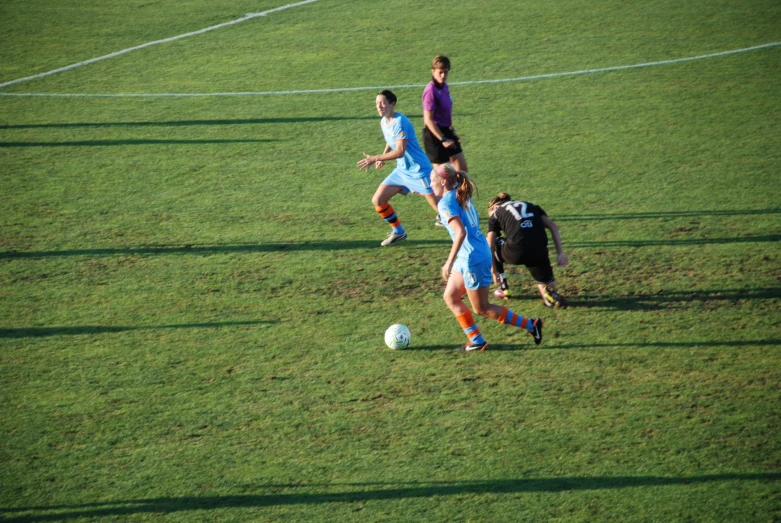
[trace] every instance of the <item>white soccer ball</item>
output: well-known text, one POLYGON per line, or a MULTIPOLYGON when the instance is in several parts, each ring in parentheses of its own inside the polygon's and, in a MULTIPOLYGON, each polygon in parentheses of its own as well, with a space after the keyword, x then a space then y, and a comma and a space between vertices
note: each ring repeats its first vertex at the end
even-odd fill
POLYGON ((387 329, 385 333, 385 342, 388 347, 392 349, 405 349, 410 345, 411 339, 411 332, 404 324, 394 324, 387 329))

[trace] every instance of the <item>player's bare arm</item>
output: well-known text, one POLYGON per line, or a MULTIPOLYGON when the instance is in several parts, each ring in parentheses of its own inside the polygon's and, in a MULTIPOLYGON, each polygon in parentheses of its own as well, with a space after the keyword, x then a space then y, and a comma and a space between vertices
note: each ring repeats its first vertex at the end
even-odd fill
POLYGON ((563 248, 559 230, 554 221, 550 219, 547 215, 543 215, 542 220, 546 228, 550 230, 553 239, 557 254, 557 261, 558 265, 563 267, 568 264, 568 256, 563 252, 563 248))
POLYGON ((358 168, 367 172, 373 163, 378 170, 386 161, 397 159, 403 157, 406 151, 406 139, 398 139, 396 142, 396 149, 392 149, 387 144, 383 153, 379 155, 368 155, 364 152, 364 158, 357 163, 358 168), (382 163, 382 165, 377 166, 378 161, 382 163))

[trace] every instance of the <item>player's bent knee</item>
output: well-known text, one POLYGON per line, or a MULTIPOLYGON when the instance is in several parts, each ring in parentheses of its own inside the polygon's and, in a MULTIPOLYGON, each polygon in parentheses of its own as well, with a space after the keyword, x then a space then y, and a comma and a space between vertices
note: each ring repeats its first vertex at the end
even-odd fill
POLYGON ((474 307, 474 312, 479 315, 484 317, 488 317, 490 313, 490 309, 487 307, 481 304, 474 307))
POLYGON ((443 299, 446 305, 451 309, 458 304, 463 304, 463 300, 458 295, 451 292, 446 291, 443 294, 443 299))

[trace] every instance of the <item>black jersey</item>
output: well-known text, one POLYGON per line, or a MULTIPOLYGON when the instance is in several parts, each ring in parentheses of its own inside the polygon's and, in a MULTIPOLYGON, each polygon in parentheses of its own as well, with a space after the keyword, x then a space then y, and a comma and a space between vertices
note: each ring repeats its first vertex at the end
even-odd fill
POLYGON ((520 201, 507 201, 498 206, 488 222, 488 231, 501 235, 503 231, 507 242, 506 247, 513 251, 522 251, 530 254, 539 250, 546 252, 548 241, 546 229, 542 219, 546 214, 542 208, 530 202, 520 201))

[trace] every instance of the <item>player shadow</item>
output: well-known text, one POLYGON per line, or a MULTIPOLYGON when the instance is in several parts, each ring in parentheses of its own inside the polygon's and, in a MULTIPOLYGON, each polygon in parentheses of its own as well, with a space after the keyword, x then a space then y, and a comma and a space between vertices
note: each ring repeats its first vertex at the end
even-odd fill
POLYGON ((519 338, 518 343, 492 343, 489 339, 487 351, 474 351, 467 353, 458 349, 459 345, 413 345, 398 352, 417 351, 433 351, 452 352, 458 354, 481 354, 487 356, 492 352, 503 351, 555 350, 590 349, 600 349, 609 348, 613 349, 646 348, 651 349, 678 348, 717 347, 743 347, 752 346, 773 347, 781 345, 781 339, 749 340, 742 340, 728 341, 720 340, 669 342, 642 342, 620 343, 559 343, 556 338, 550 335, 543 338, 541 345, 535 345, 531 337, 518 333, 524 338, 519 338))
MULTIPOLYGON (((0 259, 29 259, 53 257, 87 256, 94 257, 144 255, 202 255, 232 253, 255 253, 278 252, 355 250, 366 249, 380 249, 380 242, 376 240, 326 241, 281 242, 223 245, 205 245, 201 246, 189 244, 178 246, 156 246, 121 248, 110 248, 76 249, 53 251, 10 251, 0 252, 0 259)), ((407 240, 399 248, 410 246, 451 245, 451 240, 422 240, 407 240)))
POLYGON ((570 307, 587 308, 604 308, 624 311, 643 310, 660 310, 681 307, 685 304, 699 302, 706 306, 710 304, 717 304, 721 302, 730 302, 737 304, 742 301, 781 299, 781 288, 773 287, 761 289, 724 289, 677 291, 660 291, 654 294, 637 294, 625 296, 582 295, 569 297, 570 307))
POLYGON ((0 148, 18 148, 41 147, 91 147, 153 145, 200 145, 211 144, 266 143, 280 141, 275 139, 195 139, 191 140, 177 139, 122 139, 120 140, 87 140, 55 142, 0 142, 0 148))
POLYGON ((251 125, 306 123, 359 120, 377 121, 379 117, 372 116, 350 117, 329 117, 305 117, 271 118, 227 119, 203 120, 154 121, 124 122, 86 122, 31 124, 16 124, 0 125, 0 130, 31 129, 45 129, 62 128, 67 129, 80 128, 129 127, 175 127, 208 126, 251 125))
MULTIPOLYGON (((534 344, 531 337, 528 337, 528 342, 520 343, 516 345, 501 343, 493 343, 489 340, 487 349, 483 351, 470 351, 468 354, 487 354, 492 351, 527 350, 537 349, 542 348, 534 344)), ((404 349, 397 350, 398 352, 419 351, 428 351, 451 352, 455 354, 466 354, 468 353, 461 349, 463 343, 460 345, 454 343, 451 345, 412 345, 404 349)))
POLYGON ((767 209, 725 210, 678 211, 660 212, 623 213, 585 214, 581 213, 569 215, 567 214, 554 216, 556 222, 577 221, 601 221, 655 219, 695 217, 714 216, 737 216, 771 214, 781 214, 781 208, 769 208, 767 209))
POLYGON ((270 507, 340 503, 351 503, 459 496, 464 495, 509 495, 521 493, 563 493, 561 492, 654 487, 685 487, 737 481, 774 482, 781 480, 781 472, 728 474, 675 477, 658 476, 564 477, 520 479, 505 479, 484 481, 427 482, 332 484, 262 485, 254 488, 261 490, 268 489, 269 493, 211 496, 162 497, 120 500, 103 502, 0 508, 0 513, 5 515, 4 521, 23 522, 63 521, 81 518, 119 517, 135 515, 165 514, 170 515, 177 512, 270 507), (315 488, 332 492, 301 492, 301 490, 315 488), (61 511, 53 514, 19 514, 25 512, 43 512, 61 511), (279 493, 283 488, 291 491, 279 493))
POLYGON ((231 327, 260 325, 277 323, 277 320, 254 320, 250 321, 215 322, 211 323, 194 323, 142 326, 100 326, 96 325, 90 326, 29 327, 15 328, 0 328, 0 338, 29 338, 59 336, 92 335, 147 330, 178 329, 226 328, 231 327))

